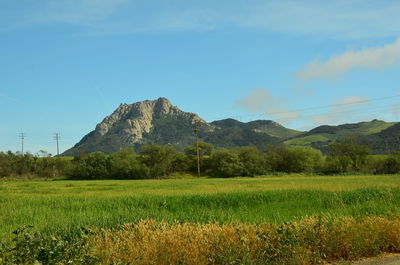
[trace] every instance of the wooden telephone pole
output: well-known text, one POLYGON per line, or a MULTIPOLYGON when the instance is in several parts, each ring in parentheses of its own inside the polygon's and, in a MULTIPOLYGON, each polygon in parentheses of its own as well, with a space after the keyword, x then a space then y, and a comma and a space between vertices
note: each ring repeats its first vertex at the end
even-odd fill
POLYGON ((196 120, 194 124, 194 130, 196 137, 196 144, 197 162, 197 170, 198 176, 199 178, 201 173, 200 168, 200 159, 199 142, 199 136, 200 126, 201 126, 199 121, 196 120))
POLYGON ((21 140, 21 154, 23 157, 24 153, 24 139, 26 138, 26 134, 25 133, 21 133, 20 132, 19 137, 21 140))
POLYGON ((59 141, 61 138, 60 133, 55 133, 53 134, 53 138, 56 142, 57 146, 57 156, 59 156, 59 141))

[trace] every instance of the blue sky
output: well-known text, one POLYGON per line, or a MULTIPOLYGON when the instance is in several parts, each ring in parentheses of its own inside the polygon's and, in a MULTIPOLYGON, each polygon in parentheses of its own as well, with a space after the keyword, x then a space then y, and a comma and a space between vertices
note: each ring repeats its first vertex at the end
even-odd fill
POLYGON ((17 133, 26 132, 26 150, 34 153, 42 149, 55 153, 54 131, 61 133, 61 151, 71 147, 120 104, 165 97, 185 111, 195 112, 208 121, 231 117, 244 121, 259 119, 272 119, 292 128, 304 130, 323 124, 335 124, 376 119, 400 121, 400 1, 340 0, 334 1, 298 0, 202 0, 156 0, 0 0, 0 151, 21 149, 17 133))

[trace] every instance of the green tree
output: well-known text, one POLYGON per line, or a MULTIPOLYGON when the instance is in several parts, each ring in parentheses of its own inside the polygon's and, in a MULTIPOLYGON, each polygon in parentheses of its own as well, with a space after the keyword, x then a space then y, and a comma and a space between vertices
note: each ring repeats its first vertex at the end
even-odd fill
POLYGON ((323 161, 323 156, 320 151, 310 147, 298 146, 289 147, 287 146, 270 146, 267 150, 266 160, 269 168, 273 171, 278 172, 295 173, 302 172, 309 173, 319 171, 322 165, 323 161))
POLYGON ((264 174, 267 172, 266 167, 265 158, 257 148, 253 146, 250 146, 246 147, 240 147, 233 149, 233 152, 237 153, 241 162, 243 166, 242 173, 243 176, 255 176, 264 174))
POLYGON ((110 155, 110 174, 113 178, 120 179, 145 179, 150 177, 150 169, 146 165, 142 163, 139 156, 135 153, 133 149, 128 148, 117 152, 110 155))
MULTIPOLYGON (((214 148, 212 144, 207 143, 203 142, 199 142, 199 146, 200 164, 201 172, 203 172, 207 171, 209 167, 209 162, 208 164, 209 157, 212 153, 214 148)), ((194 146, 189 146, 185 148, 184 152, 186 156, 186 169, 193 174, 197 173, 197 152, 195 144, 194 146)))
POLYGON ((174 158, 177 152, 176 148, 172 146, 149 145, 143 147, 140 153, 141 155, 141 161, 150 169, 150 173, 151 177, 160 177, 170 175, 173 171, 173 164, 174 158))
POLYGON ((234 177, 243 175, 244 166, 240 159, 239 154, 225 149, 220 150, 216 151, 211 155, 210 160, 210 167, 209 171, 210 175, 218 177, 234 177))
MULTIPOLYGON (((200 156, 210 156, 212 153, 213 149, 213 145, 208 143, 203 142, 199 142, 199 150, 200 156)), ((192 155, 196 156, 197 154, 196 145, 192 146, 189 146, 185 148, 184 153, 187 155, 192 155)))
POLYGON ((99 152, 95 152, 88 155, 81 155, 74 158, 73 162, 73 167, 69 174, 71 178, 80 179, 106 179, 111 178, 110 171, 110 158, 103 153, 99 152))
POLYGON ((341 172, 349 171, 351 170, 356 171, 360 171, 366 163, 367 157, 370 152, 370 148, 367 146, 362 144, 358 139, 351 137, 347 137, 341 141, 330 144, 329 146, 330 152, 329 150, 328 161, 334 163, 338 163, 337 167, 340 168, 341 172))

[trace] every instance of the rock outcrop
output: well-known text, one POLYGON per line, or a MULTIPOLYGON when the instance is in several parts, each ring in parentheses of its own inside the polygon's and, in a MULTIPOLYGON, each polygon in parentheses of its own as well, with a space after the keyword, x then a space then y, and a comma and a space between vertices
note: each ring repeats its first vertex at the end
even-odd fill
POLYGON ((170 144, 178 146, 191 143, 193 136, 193 125, 196 121, 200 122, 203 132, 212 131, 214 127, 206 122, 197 115, 193 113, 181 111, 178 107, 172 105, 168 99, 164 98, 160 98, 156 100, 147 100, 131 104, 121 104, 115 111, 96 126, 95 130, 91 132, 72 148, 66 151, 63 155, 75 155, 80 152, 87 153, 98 151, 108 153, 120 150, 122 148, 131 147, 136 148, 141 145, 154 143, 159 144, 170 144), (168 135, 167 139, 162 139, 162 133, 168 135), (176 127, 180 127, 181 131, 177 131, 176 127), (178 136, 169 135, 173 132, 178 136))

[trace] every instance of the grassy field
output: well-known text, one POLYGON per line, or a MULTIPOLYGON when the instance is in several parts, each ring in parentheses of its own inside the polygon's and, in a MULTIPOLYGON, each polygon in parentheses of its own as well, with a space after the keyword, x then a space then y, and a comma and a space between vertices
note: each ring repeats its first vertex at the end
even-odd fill
POLYGON ((8 238, 13 230, 28 224, 45 233, 75 233, 82 227, 88 226, 99 227, 114 227, 121 224, 137 221, 141 219, 151 219, 170 222, 176 221, 205 223, 212 222, 242 222, 249 223, 272 222, 276 223, 300 219, 306 216, 319 215, 352 216, 378 215, 388 217, 400 217, 400 175, 372 176, 301 176, 218 179, 181 179, 129 181, 118 180, 94 181, 10 181, 0 180, 0 238, 8 238))

